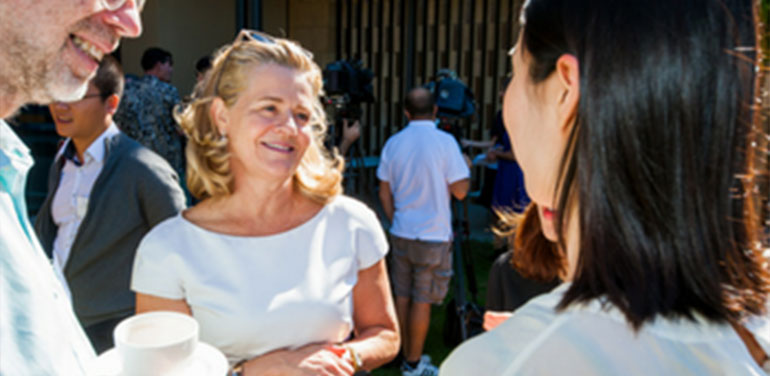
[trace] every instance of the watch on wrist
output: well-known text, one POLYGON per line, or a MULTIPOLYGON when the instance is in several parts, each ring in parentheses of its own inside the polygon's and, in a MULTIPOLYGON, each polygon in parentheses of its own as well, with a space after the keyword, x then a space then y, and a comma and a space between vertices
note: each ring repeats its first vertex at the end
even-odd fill
POLYGON ((244 365, 246 361, 242 360, 232 366, 227 375, 230 376, 244 376, 244 365))
POLYGON ((354 373, 357 372, 363 368, 363 363, 362 361, 359 353, 355 351, 353 347, 348 345, 345 345, 346 350, 349 355, 349 360, 353 366, 354 368, 354 373))

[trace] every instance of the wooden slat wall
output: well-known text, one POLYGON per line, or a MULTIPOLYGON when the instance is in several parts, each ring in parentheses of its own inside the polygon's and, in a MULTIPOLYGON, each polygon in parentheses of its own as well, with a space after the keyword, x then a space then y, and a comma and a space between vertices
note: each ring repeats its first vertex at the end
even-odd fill
POLYGON ((387 138, 400 129, 405 122, 402 109, 403 96, 412 87, 423 85, 430 80, 438 69, 447 68, 454 70, 471 89, 476 97, 477 113, 463 128, 463 136, 476 139, 487 139, 496 114, 500 107, 500 80, 510 72, 510 63, 506 52, 513 46, 518 28, 517 16, 522 0, 338 0, 337 4, 336 57, 340 59, 361 59, 366 67, 374 71, 375 77, 373 84, 376 103, 365 105, 361 144, 364 155, 378 155, 387 138))

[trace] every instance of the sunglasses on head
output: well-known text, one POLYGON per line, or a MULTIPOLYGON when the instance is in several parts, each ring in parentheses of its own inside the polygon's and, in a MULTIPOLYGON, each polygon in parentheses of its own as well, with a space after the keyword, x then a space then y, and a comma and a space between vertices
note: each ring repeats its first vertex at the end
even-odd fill
POLYGON ((224 69, 229 60, 232 51, 232 47, 239 43, 253 41, 270 45, 276 44, 275 39, 269 35, 258 31, 247 29, 242 29, 238 34, 229 50, 226 53, 226 55, 222 64, 222 68, 219 72, 215 83, 214 90, 215 96, 218 96, 219 86, 224 69))
POLYGON ((267 44, 277 44, 274 38, 268 34, 253 30, 247 29, 242 29, 239 33, 235 40, 235 42, 255 41, 267 44))

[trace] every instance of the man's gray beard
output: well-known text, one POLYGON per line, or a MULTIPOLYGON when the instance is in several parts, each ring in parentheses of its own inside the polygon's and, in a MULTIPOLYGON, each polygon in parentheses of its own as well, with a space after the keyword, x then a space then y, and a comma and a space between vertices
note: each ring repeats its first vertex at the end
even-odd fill
POLYGON ((54 66, 49 68, 44 73, 47 79, 44 79, 40 97, 33 98, 32 102, 39 104, 47 104, 55 101, 66 102, 71 102, 81 99, 85 94, 87 90, 89 80, 85 80, 75 77, 67 66, 57 60, 54 66))
POLYGON ((16 38, 5 43, 0 42, 0 46, 4 44, 6 53, 0 55, 0 95, 20 96, 20 103, 48 104, 55 101, 70 102, 81 98, 87 90, 87 80, 75 77, 68 66, 60 59, 58 50, 51 56, 42 56, 41 51, 20 38, 16 38))

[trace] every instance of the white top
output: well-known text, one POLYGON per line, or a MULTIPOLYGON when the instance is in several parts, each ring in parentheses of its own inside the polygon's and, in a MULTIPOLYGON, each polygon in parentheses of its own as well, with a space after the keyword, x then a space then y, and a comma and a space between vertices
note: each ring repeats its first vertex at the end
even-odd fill
MULTIPOLYGON (((598 300, 557 313, 554 309, 569 286, 565 284, 558 287, 552 292, 533 299, 514 313, 512 317, 493 330, 470 340, 453 351, 441 367, 441 376, 466 375, 765 375, 764 371, 757 365, 736 333, 729 325, 711 323, 696 315, 696 322, 661 318, 646 324, 635 334, 620 311, 609 306, 604 310, 598 300)), ((757 318, 757 322, 747 326, 766 351, 770 350, 770 329, 767 318, 757 318)))
POLYGON ((4 121, 0 118, 0 375, 84 375, 88 365, 96 356, 59 283, 28 219, 24 195, 27 174, 33 163, 29 150, 4 121))
POLYGON ((57 227, 57 234, 53 244, 53 265, 57 276, 61 281, 68 297, 72 297, 63 271, 65 267, 80 226, 86 214, 91 191, 104 165, 106 151, 105 142, 120 133, 114 122, 98 137, 91 144, 84 153, 84 159, 79 166, 73 161, 63 155, 72 142, 71 138, 67 139, 60 148, 54 161, 58 162, 59 158, 66 158, 62 169, 58 187, 52 202, 51 213, 52 218, 57 227))
POLYGON ((375 214, 363 204, 350 198, 342 196, 336 198, 310 220, 291 230, 270 236, 246 237, 219 234, 199 227, 179 215, 161 223, 148 233, 138 248, 131 285, 134 291, 164 298, 186 300, 200 325, 200 339, 220 349, 231 363, 283 348, 295 348, 315 342, 339 342, 345 340, 353 330, 352 311, 352 290, 357 281, 358 272, 375 264, 387 254, 386 238, 375 214))
POLYGON ((390 232, 398 237, 431 241, 448 241, 452 239, 450 197, 449 185, 463 179, 470 178, 470 171, 461 153, 458 143, 450 134, 438 129, 432 120, 411 121, 407 127, 388 139, 383 149, 377 173, 378 179, 389 183, 394 201, 395 211, 390 232))

